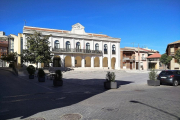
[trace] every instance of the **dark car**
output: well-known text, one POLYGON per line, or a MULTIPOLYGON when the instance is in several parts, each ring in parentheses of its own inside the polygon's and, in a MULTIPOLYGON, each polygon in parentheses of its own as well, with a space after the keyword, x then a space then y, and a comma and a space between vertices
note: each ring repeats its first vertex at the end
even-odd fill
POLYGON ((161 85, 163 83, 165 83, 170 84, 174 86, 178 86, 178 85, 180 82, 180 70, 164 70, 158 75, 157 79, 160 80, 161 85))

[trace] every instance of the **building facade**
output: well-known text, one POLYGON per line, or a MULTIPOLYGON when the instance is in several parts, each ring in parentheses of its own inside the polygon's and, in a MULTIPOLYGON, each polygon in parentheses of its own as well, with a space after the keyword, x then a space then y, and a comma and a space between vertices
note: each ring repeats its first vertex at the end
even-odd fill
POLYGON ((63 30, 52 29, 42 28, 36 27, 24 26, 23 31, 23 49, 27 49, 25 45, 26 45, 26 35, 29 34, 33 34, 35 30, 36 31, 42 33, 42 35, 51 35, 51 37, 49 37, 49 42, 50 42, 49 46, 51 47, 51 51, 53 55, 53 63, 40 64, 42 68, 47 66, 54 67, 74 67, 85 68, 89 68, 120 69, 120 43, 121 39, 119 38, 113 38, 102 34, 86 33, 84 29, 85 27, 80 24, 81 23, 76 23, 78 24, 73 25, 71 31, 63 30))
POLYGON ((152 50, 148 50, 143 48, 129 47, 124 47, 126 48, 121 48, 120 51, 121 60, 120 58, 121 65, 121 69, 137 70, 147 70, 149 69, 148 64, 148 62, 147 57, 155 53, 156 52, 152 50))
POLYGON ((170 62, 168 66, 168 69, 175 70, 176 69, 180 69, 180 65, 178 64, 178 60, 174 58, 175 54, 178 49, 180 49, 180 40, 173 42, 168 44, 166 49, 166 53, 168 56, 172 56, 172 60, 170 62))
MULTIPOLYGON (((7 37, 3 31, 0 31, 0 58, 3 58, 1 57, 8 54, 8 35, 7 37)), ((0 60, 0 67, 7 67, 7 62, 0 60)))
MULTIPOLYGON (((22 53, 23 43, 23 34, 19 33, 18 34, 18 35, 11 34, 8 36, 9 44, 9 53, 16 52, 17 54, 21 54, 22 53)), ((21 60, 20 56, 18 56, 14 63, 15 67, 19 67, 17 68, 21 67, 21 60)))

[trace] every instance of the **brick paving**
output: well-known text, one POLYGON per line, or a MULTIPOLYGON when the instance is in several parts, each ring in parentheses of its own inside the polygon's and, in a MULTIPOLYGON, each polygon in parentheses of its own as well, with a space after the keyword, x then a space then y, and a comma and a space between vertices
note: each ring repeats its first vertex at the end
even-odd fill
POLYGON ((63 73, 64 85, 61 87, 53 87, 52 80, 47 80, 43 83, 39 83, 36 78, 32 80, 28 80, 28 76, 21 76, 17 77, 6 71, 1 71, 0 78, 5 78, 0 80, 0 88, 1 92, 0 97, 0 120, 7 119, 19 120, 19 119, 42 118, 46 120, 61 120, 62 116, 68 114, 79 114, 82 116, 81 120, 180 120, 180 86, 176 87, 171 86, 167 85, 162 85, 157 87, 151 86, 147 86, 148 73, 146 72, 139 73, 133 72, 127 72, 121 70, 117 71, 114 71, 116 75, 116 80, 118 83, 118 89, 106 90, 103 87, 103 83, 105 80, 105 76, 107 71, 71 71, 63 73))

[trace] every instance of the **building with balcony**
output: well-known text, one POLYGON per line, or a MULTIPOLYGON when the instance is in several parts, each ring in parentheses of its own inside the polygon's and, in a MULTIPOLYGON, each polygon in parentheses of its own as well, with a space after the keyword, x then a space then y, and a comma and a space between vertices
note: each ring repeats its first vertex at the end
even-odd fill
MULTIPOLYGON (((1 31, 0 32, 0 59, 3 55, 7 55, 8 53, 8 36, 5 35, 5 32, 1 31)), ((0 67, 7 67, 7 62, 0 60, 0 67)))
POLYGON ((121 39, 119 38, 113 38, 103 34, 86 33, 85 31, 85 27, 83 26, 79 23, 72 25, 71 31, 43 28, 36 27, 24 26, 23 31, 23 45, 24 43, 23 49, 26 49, 25 42, 26 44, 26 35, 29 34, 33 34, 35 30, 36 31, 39 32, 43 35, 50 35, 49 40, 51 49, 53 56, 53 63, 43 64, 41 64, 41 67, 45 67, 49 66, 54 67, 69 67, 90 68, 102 68, 107 69, 105 68, 114 69, 120 69, 120 43, 121 39))
POLYGON ((147 57, 155 53, 155 51, 147 50, 148 49, 139 48, 139 49, 135 47, 125 47, 123 48, 120 49, 120 54, 121 58, 120 56, 121 69, 128 69, 133 70, 131 69, 138 70, 146 70, 148 69, 147 62, 147 57))
POLYGON ((174 58, 175 54, 178 49, 180 49, 180 40, 173 42, 168 44, 166 49, 166 53, 168 56, 172 56, 172 60, 170 62, 168 66, 168 68, 172 70, 179 69, 180 69, 180 65, 178 64, 178 60, 174 58))

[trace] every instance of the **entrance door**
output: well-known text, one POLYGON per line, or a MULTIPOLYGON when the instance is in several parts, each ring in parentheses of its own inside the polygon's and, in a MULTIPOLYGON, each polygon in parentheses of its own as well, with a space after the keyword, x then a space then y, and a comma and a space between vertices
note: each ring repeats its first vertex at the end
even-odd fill
POLYGON ((136 69, 138 69, 138 62, 136 62, 136 69))
POLYGON ((130 69, 132 69, 132 62, 130 62, 130 69))

